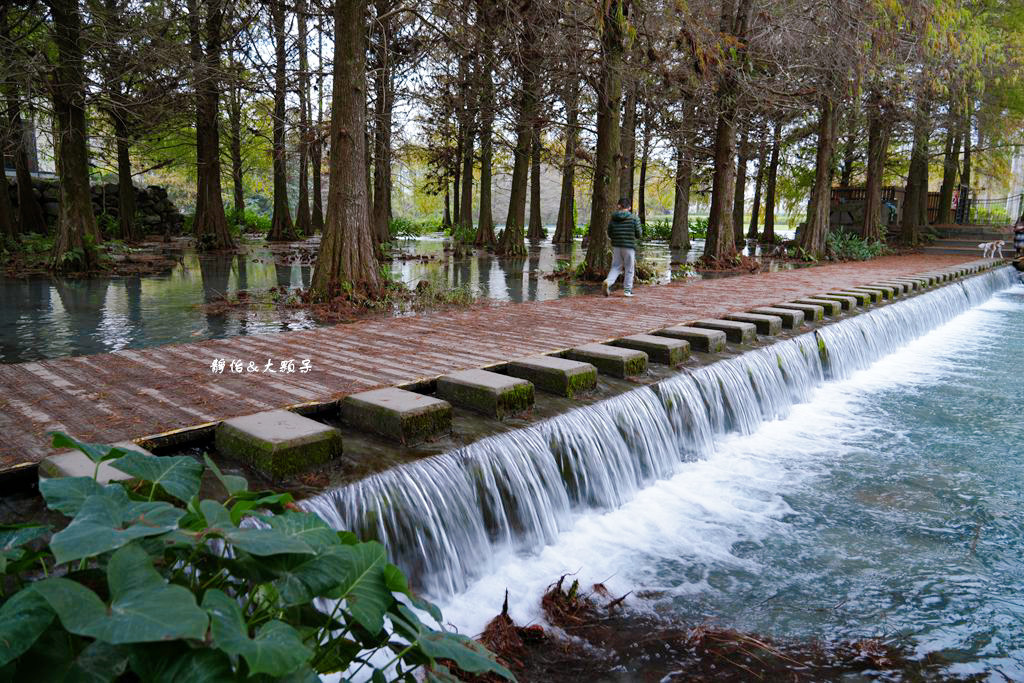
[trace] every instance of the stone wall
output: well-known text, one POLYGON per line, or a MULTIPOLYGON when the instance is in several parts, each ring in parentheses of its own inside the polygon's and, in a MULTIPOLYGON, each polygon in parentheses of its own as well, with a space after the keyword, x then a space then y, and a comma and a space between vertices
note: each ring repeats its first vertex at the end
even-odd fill
MULTIPOLYGON (((176 234, 182 231, 184 224, 184 217, 178 209, 170 200, 165 189, 159 186, 151 186, 144 188, 133 186, 136 194, 136 217, 142 233, 165 233, 176 234)), ((33 192, 40 202, 47 222, 50 228, 54 228, 59 212, 59 188, 56 179, 33 178, 33 192)), ((119 216, 119 188, 116 182, 91 186, 93 209, 97 216, 105 213, 116 221, 119 216)), ((16 186, 12 179, 8 179, 8 188, 12 206, 17 207, 18 201, 16 186)))

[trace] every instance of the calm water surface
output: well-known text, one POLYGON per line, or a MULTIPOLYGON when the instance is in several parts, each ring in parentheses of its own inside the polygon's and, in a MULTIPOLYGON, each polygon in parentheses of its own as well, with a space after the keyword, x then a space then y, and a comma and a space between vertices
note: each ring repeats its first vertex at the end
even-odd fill
POLYGON ((614 594, 633 592, 632 609, 659 613, 691 624, 705 620, 772 637, 839 639, 881 638, 904 646, 917 656, 939 656, 949 677, 979 674, 991 680, 1024 680, 1024 371, 1024 286, 1017 285, 848 379, 820 386, 810 403, 794 407, 789 419, 766 423, 753 435, 728 437, 708 460, 683 464, 679 475, 651 486, 618 510, 585 514, 552 545, 529 557, 508 555, 493 574, 443 604, 445 617, 473 634, 498 612, 507 586, 518 623, 539 619, 538 598, 549 583, 568 572, 578 572, 582 586, 603 581, 614 594))
MULTIPOLYGON (((288 248, 250 245, 239 254, 200 255, 189 249, 181 250, 179 263, 168 274, 80 280, 0 278, 0 363, 11 363, 252 334, 262 334, 315 327, 319 324, 304 311, 284 308, 221 312, 205 311, 202 305, 243 290, 259 292, 278 286, 290 291, 309 286, 312 268, 288 248)), ((547 278, 561 260, 578 263, 586 256, 578 241, 571 247, 556 246, 547 241, 532 245, 526 258, 500 258, 481 250, 457 259, 444 250, 449 241, 438 236, 402 241, 398 250, 403 255, 390 263, 392 276, 412 286, 425 279, 452 287, 469 286, 477 296, 491 300, 516 302, 553 299, 598 291, 596 287, 570 284, 547 278)), ((665 244, 652 243, 642 246, 640 256, 655 268, 660 283, 673 279, 671 262, 694 262, 702 253, 702 242, 697 240, 693 250, 672 254, 665 244)), ((316 238, 305 245, 306 254, 318 244, 316 238)))

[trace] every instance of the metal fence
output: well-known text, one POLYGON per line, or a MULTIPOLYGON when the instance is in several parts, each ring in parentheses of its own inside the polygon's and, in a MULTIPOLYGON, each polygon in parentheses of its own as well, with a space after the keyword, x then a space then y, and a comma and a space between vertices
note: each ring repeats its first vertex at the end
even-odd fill
POLYGON ((1023 194, 1018 194, 1006 197, 980 199, 972 198, 968 204, 966 218, 963 222, 972 225, 1012 225, 1021 215, 1023 194))

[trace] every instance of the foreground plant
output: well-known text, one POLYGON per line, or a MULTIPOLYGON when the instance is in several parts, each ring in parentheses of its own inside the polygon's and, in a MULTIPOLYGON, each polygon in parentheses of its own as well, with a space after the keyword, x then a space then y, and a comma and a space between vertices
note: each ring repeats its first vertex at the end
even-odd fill
POLYGON ((384 547, 375 542, 359 542, 352 533, 334 531, 319 518, 298 508, 289 494, 250 491, 244 477, 223 474, 208 457, 203 464, 190 457, 158 457, 106 446, 81 443, 55 432, 53 446, 77 448, 96 464, 94 476, 41 480, 39 488, 49 508, 70 517, 70 524, 44 542, 49 526, 0 526, 0 657, 0 680, 43 679, 85 681, 143 680, 148 681, 319 681, 318 674, 333 672, 379 681, 414 681, 422 670, 429 681, 457 681, 448 666, 470 673, 513 678, 484 647, 465 637, 443 629, 439 609, 413 595, 402 572, 387 561, 384 547), (94 477, 104 462, 134 478, 127 484, 99 485, 94 477), (200 482, 223 489, 224 501, 199 498, 200 482), (418 614, 427 614, 439 624, 436 629, 425 624, 418 614))

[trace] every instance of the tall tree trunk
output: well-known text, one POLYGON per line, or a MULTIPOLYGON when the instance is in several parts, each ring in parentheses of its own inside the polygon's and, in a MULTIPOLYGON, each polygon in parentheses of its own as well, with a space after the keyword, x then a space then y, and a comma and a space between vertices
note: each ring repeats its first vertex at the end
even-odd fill
POLYGON ((620 174, 619 164, 620 142, 619 118, 622 95, 622 70, 628 24, 626 18, 629 8, 630 0, 613 0, 605 3, 601 23, 601 53, 600 72, 597 95, 597 136, 588 248, 585 261, 585 268, 591 276, 603 276, 609 266, 607 228, 615 200, 609 195, 619 188, 620 174))
POLYGON ((375 10, 378 18, 375 25, 376 39, 373 46, 377 71, 375 83, 374 137, 373 195, 373 221, 376 238, 380 243, 390 239, 391 204, 391 151, 394 95, 393 72, 389 48, 392 38, 393 19, 389 16, 394 4, 392 0, 375 0, 375 10))
POLYGON ((873 88, 868 97, 867 107, 868 125, 868 154, 866 174, 866 193, 862 236, 868 241, 884 241, 886 237, 886 223, 882 217, 882 185, 890 132, 890 124, 884 108, 881 92, 873 88))
POLYGON ((142 237, 135 221, 136 202, 135 191, 132 179, 132 167, 130 155, 131 136, 124 118, 115 113, 111 115, 116 138, 118 177, 119 223, 121 239, 130 242, 139 241, 142 237))
POLYGON ((334 73, 331 108, 330 155, 329 167, 331 179, 324 233, 311 284, 314 295, 321 298, 331 296, 336 287, 348 285, 373 297, 380 295, 381 283, 375 246, 369 222, 369 201, 365 184, 366 128, 366 34, 362 29, 367 19, 367 0, 350 0, 335 3, 333 13, 336 27, 356 27, 345 40, 336 40, 334 50, 334 73))
POLYGON ((749 131, 745 128, 740 139, 737 150, 737 170, 734 190, 732 216, 734 237, 738 246, 743 243, 744 235, 745 197, 749 148, 749 131))
POLYGON ((961 132, 959 127, 951 124, 947 132, 944 153, 943 178, 940 190, 939 204, 936 224, 943 225, 951 223, 951 204, 956 178, 961 145, 961 132))
POLYGON ((832 162, 835 130, 834 121, 834 104, 827 95, 822 97, 819 108, 818 134, 815 173, 809 201, 807 222, 799 237, 798 244, 808 253, 818 258, 824 257, 826 240, 830 225, 832 162))
POLYGON ((34 193, 28 157, 25 147, 25 131, 21 111, 21 100, 13 85, 7 88, 6 99, 11 147, 15 165, 17 188, 17 224, 19 232, 45 234, 48 230, 44 214, 37 198, 34 193))
POLYGON ((463 140, 464 132, 463 127, 459 125, 456 132, 457 142, 454 158, 452 165, 453 182, 452 203, 452 217, 453 225, 461 225, 461 219, 460 212, 462 164, 464 144, 463 140))
POLYGON ((643 128, 641 159, 638 187, 638 217, 642 225, 646 225, 646 184, 647 172, 650 149, 650 128, 648 119, 645 108, 645 115, 642 122, 643 128))
POLYGON ((530 7, 529 2, 523 10, 526 29, 524 35, 525 54, 522 70, 522 90, 519 98, 516 125, 516 139, 509 207, 504 230, 499 240, 497 252, 506 255, 525 255, 524 234, 526 212, 528 168, 530 163, 530 154, 538 102, 539 75, 537 71, 537 57, 532 39, 533 33, 529 22, 533 20, 528 17, 530 7))
POLYGON ((225 7, 223 0, 189 0, 190 51, 194 67, 196 115, 197 194, 194 221, 194 231, 199 249, 213 249, 234 248, 234 242, 228 230, 222 196, 218 113, 220 80, 217 74, 220 64, 225 7), (206 8, 205 23, 200 15, 198 4, 201 1, 206 8))
POLYGON ((552 243, 565 245, 572 244, 575 226, 575 159, 578 136, 578 119, 579 83, 574 78, 567 87, 565 97, 566 121, 561 191, 556 228, 552 243))
POLYGON ((777 176, 780 159, 781 133, 782 125, 781 121, 776 121, 773 127, 772 141, 765 195, 765 215, 762 239, 765 243, 773 243, 775 239, 775 219, 777 176))
POLYGON ((843 146, 839 186, 845 188, 850 187, 851 183, 856 154, 856 134, 860 126, 856 99, 853 104, 847 109, 846 124, 846 134, 843 141, 843 146))
POLYGON ((291 218, 288 197, 286 129, 286 59, 285 9, 283 0, 270 0, 270 11, 272 23, 271 29, 275 40, 275 73, 273 135, 273 211, 268 241, 288 241, 296 239, 297 235, 291 218))
MULTIPOLYGON (((17 235, 9 189, 10 185, 7 180, 6 173, 0 177, 0 240, 5 239, 12 240, 16 239, 17 235)), ((6 145, 0 147, 0 153, 6 152, 6 145)))
MULTIPOLYGON (((474 244, 480 247, 494 247, 497 241, 495 234, 492 207, 492 174, 494 103, 494 89, 492 68, 488 53, 483 59, 479 69, 480 77, 480 162, 481 166, 479 198, 480 204, 478 223, 474 244)), ((481 13, 487 11, 482 5, 481 13)))
POLYGON ((674 191, 675 190, 672 226, 670 240, 670 248, 690 250, 691 246, 689 231, 689 207, 692 176, 692 164, 689 152, 681 138, 676 147, 676 165, 674 191))
POLYGON ((923 98, 917 104, 913 125, 913 139, 910 164, 905 190, 901 230, 901 240, 908 245, 917 244, 920 240, 921 215, 922 209, 927 210, 928 107, 923 98))
POLYGON ((310 151, 312 166, 313 193, 312 198, 311 227, 314 232, 322 232, 324 227, 323 209, 322 166, 323 133, 322 129, 323 119, 323 99, 324 71, 322 42, 323 38, 323 27, 318 25, 317 69, 318 73, 317 80, 317 118, 315 134, 313 136, 310 151))
POLYGON ((965 224, 970 222, 970 210, 972 179, 973 117, 973 97, 969 95, 966 105, 963 122, 963 167, 961 172, 960 193, 960 202, 965 202, 963 215, 965 224))
POLYGON ((532 241, 538 241, 542 239, 544 234, 541 216, 541 138, 539 126, 535 125, 532 132, 531 153, 530 196, 529 229, 526 237, 532 241))
POLYGON ((299 68, 298 80, 299 110, 299 144, 298 197, 296 211, 295 232, 300 236, 308 236, 312 234, 312 221, 309 196, 309 73, 307 42, 307 13, 306 0, 297 0, 295 7, 297 18, 297 41, 299 68))
MULTIPOLYGON (((712 262, 735 255, 732 214, 735 188, 735 167, 733 161, 736 143, 736 107, 737 87, 735 74, 728 70, 720 79, 718 95, 719 109, 714 139, 712 193, 707 235, 703 259, 712 262)), ((722 0, 720 23, 720 33, 736 38, 739 44, 744 44, 753 4, 751 0, 738 0, 738 4, 734 4, 734 0, 722 0)))
POLYGON ((54 22, 57 53, 57 64, 51 84, 54 112, 59 134, 56 152, 60 160, 60 205, 56 238, 50 260, 50 268, 59 271, 86 271, 94 269, 98 264, 97 244, 100 238, 92 206, 89 176, 86 119, 86 79, 83 54, 82 23, 77 0, 49 0, 54 22))
POLYGON ((765 173, 765 157, 767 148, 764 142, 763 130, 759 137, 760 141, 759 145, 758 168, 756 179, 751 218, 747 235, 748 240, 757 241, 758 225, 760 214, 760 208, 762 189, 765 173))
POLYGON ((633 200, 635 167, 636 130, 637 110, 637 83, 631 80, 628 84, 624 86, 625 96, 621 118, 619 176, 619 198, 633 200))
POLYGON ((245 201, 244 196, 242 148, 241 101, 241 89, 238 84, 232 84, 229 99, 229 153, 230 157, 233 195, 233 211, 236 223, 241 224, 244 218, 245 201))
POLYGON ((462 180, 459 218, 464 234, 468 235, 473 230, 473 214, 472 210, 474 157, 475 133, 470 115, 466 115, 462 162, 462 180))

